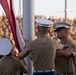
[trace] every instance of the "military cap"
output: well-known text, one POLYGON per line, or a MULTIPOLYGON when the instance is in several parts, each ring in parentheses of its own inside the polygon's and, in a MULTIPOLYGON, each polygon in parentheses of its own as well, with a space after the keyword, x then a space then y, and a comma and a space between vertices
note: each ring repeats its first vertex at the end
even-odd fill
POLYGON ((3 55, 7 55, 11 52, 12 46, 12 44, 10 40, 6 38, 2 38, 0 41, 0 54, 3 55))
POLYGON ((55 31, 54 29, 55 32, 62 29, 66 28, 69 29, 71 25, 65 22, 56 22, 55 25, 55 31))
POLYGON ((35 22, 38 23, 38 26, 45 27, 50 27, 50 25, 54 24, 53 21, 45 19, 36 19, 35 22))

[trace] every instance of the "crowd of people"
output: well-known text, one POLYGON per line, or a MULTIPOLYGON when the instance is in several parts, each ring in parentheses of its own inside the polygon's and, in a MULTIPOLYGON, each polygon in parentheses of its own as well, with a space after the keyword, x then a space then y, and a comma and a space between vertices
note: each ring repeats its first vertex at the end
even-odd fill
MULTIPOLYGON (((4 15, 2 16, 0 16, 0 39, 2 37, 6 37, 12 40, 13 38, 10 26, 8 22, 8 20, 6 16, 4 15)), ((76 42, 76 34, 75 36, 76 32, 76 19, 70 20, 72 19, 67 19, 67 22, 71 25, 70 32, 70 36, 69 36, 72 41, 75 42, 76 42)), ((66 20, 63 18, 57 18, 51 17, 47 18, 44 16, 35 16, 35 19, 40 18, 44 18, 50 20, 51 20, 55 23, 56 22, 64 22, 66 20)), ((17 17, 16 19, 20 28, 23 34, 22 27, 22 18, 17 17)), ((55 28, 51 26, 50 29, 50 33, 51 31, 50 36, 52 37, 56 37, 56 35, 53 31, 54 29, 55 28)), ((35 30, 36 29, 38 28, 35 28, 35 30)), ((37 25, 35 26, 37 27, 37 25)), ((38 30, 36 30, 36 31, 37 31, 38 30)))

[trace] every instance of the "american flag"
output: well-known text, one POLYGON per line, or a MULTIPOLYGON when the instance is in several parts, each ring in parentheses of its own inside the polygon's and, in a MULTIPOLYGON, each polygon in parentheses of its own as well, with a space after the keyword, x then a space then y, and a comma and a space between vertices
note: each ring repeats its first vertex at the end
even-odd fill
POLYGON ((20 53, 21 51, 25 45, 25 42, 22 35, 19 27, 17 23, 16 22, 16 21, 13 9, 13 4, 12 0, 0 0, 1 5, 3 8, 5 12, 9 22, 9 26, 10 25, 13 36, 15 43, 16 47, 19 51, 20 53))

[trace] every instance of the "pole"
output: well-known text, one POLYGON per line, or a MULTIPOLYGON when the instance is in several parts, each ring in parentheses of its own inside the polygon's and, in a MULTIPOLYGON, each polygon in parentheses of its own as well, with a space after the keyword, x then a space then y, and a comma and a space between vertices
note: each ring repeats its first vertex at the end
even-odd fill
POLYGON ((65 0, 65 22, 67 22, 67 0, 65 0))
MULTIPOLYGON (((28 41, 34 40, 35 36, 34 23, 34 0, 23 0, 23 35, 25 40, 28 41)), ((31 71, 33 70, 32 67, 32 62, 30 58, 28 57, 26 57, 26 62, 28 66, 29 73, 26 75, 32 75, 33 72, 31 71)))

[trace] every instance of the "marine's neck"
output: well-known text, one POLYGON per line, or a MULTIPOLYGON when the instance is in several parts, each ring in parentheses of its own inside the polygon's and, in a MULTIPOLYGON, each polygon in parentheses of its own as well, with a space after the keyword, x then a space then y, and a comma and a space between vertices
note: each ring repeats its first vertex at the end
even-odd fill
POLYGON ((65 44, 68 40, 68 37, 60 39, 61 40, 61 44, 65 44))

